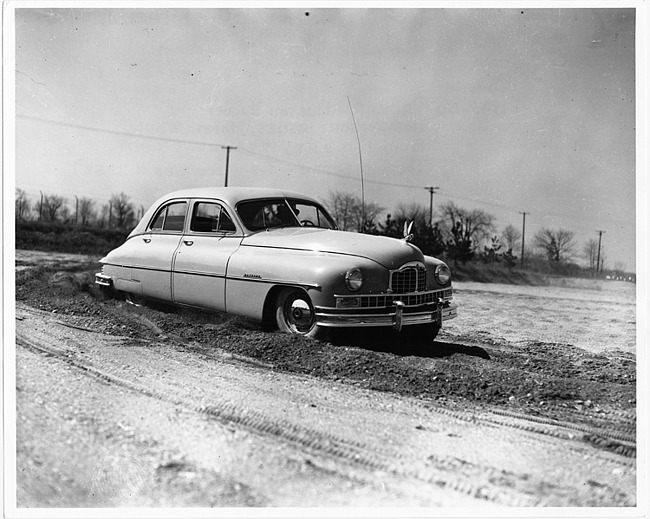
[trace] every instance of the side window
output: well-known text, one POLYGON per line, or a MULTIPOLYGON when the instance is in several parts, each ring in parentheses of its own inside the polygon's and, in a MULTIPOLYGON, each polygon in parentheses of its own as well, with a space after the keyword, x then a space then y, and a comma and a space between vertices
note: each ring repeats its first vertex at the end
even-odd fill
POLYGON ((231 218, 226 211, 222 208, 221 212, 221 216, 219 222, 219 230, 225 232, 235 232, 236 228, 231 218))
POLYGON ((213 232, 235 232, 235 227, 230 217, 220 204, 209 202, 197 202, 194 207, 190 230, 194 232, 202 232, 206 233, 213 232))
POLYGON ((159 211, 155 217, 150 227, 150 230, 155 231, 182 231, 184 227, 185 216, 187 211, 187 202, 176 202, 163 207, 159 211))

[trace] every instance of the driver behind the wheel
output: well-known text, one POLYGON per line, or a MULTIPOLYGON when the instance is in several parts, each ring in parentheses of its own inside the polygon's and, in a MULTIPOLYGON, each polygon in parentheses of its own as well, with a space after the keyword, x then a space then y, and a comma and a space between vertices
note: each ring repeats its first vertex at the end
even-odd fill
POLYGON ((281 225, 295 225, 296 219, 294 215, 289 208, 285 205, 279 205, 277 208, 277 216, 281 222, 281 225))
POLYGON ((255 217, 253 221, 253 225, 258 228, 269 227, 277 226, 282 224, 282 220, 278 216, 278 208, 277 204, 267 204, 262 207, 258 212, 255 217))

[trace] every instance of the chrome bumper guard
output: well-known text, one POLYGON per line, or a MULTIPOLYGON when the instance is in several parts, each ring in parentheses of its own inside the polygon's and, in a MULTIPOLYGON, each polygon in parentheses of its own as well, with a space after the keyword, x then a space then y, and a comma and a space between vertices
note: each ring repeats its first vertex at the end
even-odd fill
POLYGON ((100 273, 96 273, 95 276, 95 283, 99 285, 107 287, 111 287, 112 285, 112 278, 109 276, 100 273))
POLYGON ((345 309, 316 307, 316 321, 318 325, 325 327, 390 327, 399 332, 404 326, 437 323, 441 326, 444 321, 457 317, 457 311, 458 305, 449 299, 438 298, 434 303, 425 305, 426 309, 420 309, 416 306, 409 306, 402 301, 396 300, 389 307, 379 308, 349 308, 345 309))

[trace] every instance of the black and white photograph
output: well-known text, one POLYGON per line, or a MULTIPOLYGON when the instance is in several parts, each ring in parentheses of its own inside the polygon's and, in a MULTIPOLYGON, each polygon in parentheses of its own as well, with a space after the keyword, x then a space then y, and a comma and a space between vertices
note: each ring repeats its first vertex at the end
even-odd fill
POLYGON ((647 2, 433 2, 149 2, 33 1, 3 1, 3 319, 4 517, 481 517, 556 516, 647 517, 648 224, 647 192, 647 2))

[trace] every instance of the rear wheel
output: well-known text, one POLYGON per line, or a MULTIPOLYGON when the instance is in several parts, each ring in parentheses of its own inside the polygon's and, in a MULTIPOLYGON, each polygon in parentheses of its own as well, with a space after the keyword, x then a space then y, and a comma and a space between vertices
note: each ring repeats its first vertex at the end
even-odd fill
POLYGON ((284 289, 279 294, 276 301, 276 322, 279 329, 284 332, 308 337, 318 339, 324 338, 326 334, 324 329, 316 324, 316 319, 315 310, 311 301, 307 293, 301 289, 284 289))
POLYGON ((129 304, 135 306, 143 306, 145 301, 143 297, 140 295, 127 292, 125 292, 124 295, 125 301, 129 304))

